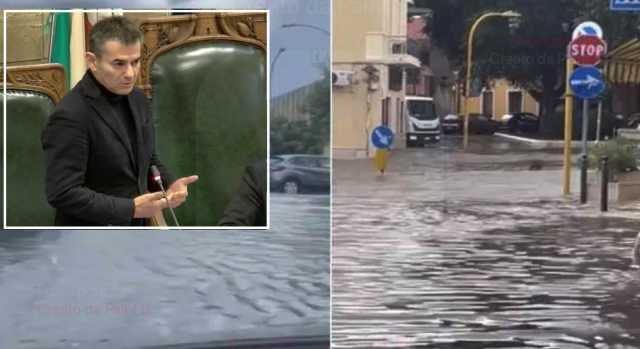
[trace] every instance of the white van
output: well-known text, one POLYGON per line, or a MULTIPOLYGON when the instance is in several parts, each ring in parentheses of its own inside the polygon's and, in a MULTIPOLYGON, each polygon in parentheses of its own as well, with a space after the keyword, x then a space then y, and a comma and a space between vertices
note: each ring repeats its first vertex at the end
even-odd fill
POLYGON ((408 148, 414 145, 423 145, 428 142, 438 142, 441 138, 441 125, 440 120, 436 113, 434 100, 431 97, 405 96, 405 112, 407 123, 406 143, 408 148))

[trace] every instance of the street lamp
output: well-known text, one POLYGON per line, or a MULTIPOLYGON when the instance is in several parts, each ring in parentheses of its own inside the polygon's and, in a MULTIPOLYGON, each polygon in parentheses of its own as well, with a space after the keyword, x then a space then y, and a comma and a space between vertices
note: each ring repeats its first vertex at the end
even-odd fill
POLYGON ((304 27, 313 29, 321 32, 328 36, 330 36, 330 32, 327 30, 323 28, 314 25, 306 24, 290 23, 288 24, 284 24, 280 27, 284 28, 299 27, 304 27))
POLYGON ((469 107, 468 105, 469 101, 471 78, 471 67, 473 47, 473 39, 476 28, 484 19, 491 17, 499 17, 516 18, 521 17, 521 14, 510 10, 503 12, 490 12, 484 14, 474 21, 469 32, 467 50, 467 70, 465 78, 465 98, 463 108, 464 106, 464 137, 463 146, 465 150, 468 146, 469 130, 468 131, 469 124, 469 107))
POLYGON ((270 94, 274 93, 273 92, 272 90, 273 74, 276 62, 280 56, 286 49, 281 47, 277 52, 274 58, 271 63, 270 70, 270 94))

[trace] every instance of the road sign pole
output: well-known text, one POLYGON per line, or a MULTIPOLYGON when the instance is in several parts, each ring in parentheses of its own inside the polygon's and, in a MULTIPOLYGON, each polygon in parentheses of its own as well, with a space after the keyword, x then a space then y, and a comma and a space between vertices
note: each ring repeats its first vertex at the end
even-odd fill
POLYGON ((580 190, 581 196, 581 203, 587 203, 587 180, 588 158, 587 140, 588 134, 588 115, 589 99, 583 99, 582 134, 582 150, 581 173, 581 186, 580 190))
POLYGON ((588 121, 589 123, 588 114, 589 103, 588 99, 583 99, 583 108, 582 113, 583 111, 582 130, 582 145, 581 143, 582 154, 587 154, 587 148, 588 126, 588 121))
POLYGON ((571 150, 573 122, 573 95, 570 86, 570 77, 573 71, 573 64, 572 59, 567 58, 566 65, 566 78, 565 101, 565 116, 564 139, 564 153, 563 170, 564 174, 563 191, 563 195, 570 195, 571 191, 571 168, 572 164, 571 157, 571 150))
POLYGON ((598 104, 597 115, 597 121, 596 138, 595 142, 598 143, 600 139, 601 128, 602 110, 602 99, 600 99, 598 104))
MULTIPOLYGON (((572 112, 570 91, 583 100, 582 143, 582 151, 580 165, 580 195, 582 204, 587 202, 587 181, 588 153, 587 142, 589 122, 588 112, 589 104, 589 99, 598 98, 602 93, 605 87, 604 78, 601 71, 595 67, 607 52, 607 44, 603 39, 603 30, 597 23, 588 21, 579 24, 573 32, 572 39, 567 48, 567 85, 571 87, 565 92, 565 137, 564 160, 564 195, 570 194, 570 157, 571 131, 573 124, 571 118, 572 112), (572 72, 573 61, 581 67, 572 72)), ((599 137, 601 120, 599 115, 597 123, 597 140, 599 137)))

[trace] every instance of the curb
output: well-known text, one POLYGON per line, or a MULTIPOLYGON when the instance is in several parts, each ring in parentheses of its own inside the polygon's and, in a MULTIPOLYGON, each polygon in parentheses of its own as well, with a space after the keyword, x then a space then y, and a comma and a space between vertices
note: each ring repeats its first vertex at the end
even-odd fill
MULTIPOLYGON (((541 147, 554 148, 564 148, 564 140, 541 140, 512 135, 500 132, 496 132, 494 135, 505 138, 518 141, 528 143, 537 146, 541 147)), ((581 147, 582 141, 571 141, 571 148, 577 148, 581 147)), ((596 143, 593 141, 588 141, 587 144, 592 145, 596 143)))

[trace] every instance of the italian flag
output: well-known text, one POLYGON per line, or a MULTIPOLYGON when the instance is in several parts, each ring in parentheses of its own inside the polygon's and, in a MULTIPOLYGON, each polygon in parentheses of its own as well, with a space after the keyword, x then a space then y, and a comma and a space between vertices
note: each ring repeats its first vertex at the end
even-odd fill
POLYGON ((81 10, 74 10, 71 12, 59 12, 53 14, 53 25, 50 49, 50 63, 59 63, 64 66, 67 79, 67 85, 69 89, 73 88, 77 82, 81 80, 87 69, 85 58, 85 53, 87 49, 89 33, 92 27, 98 20, 108 16, 118 15, 122 15, 122 11, 100 10, 86 12, 81 10))

